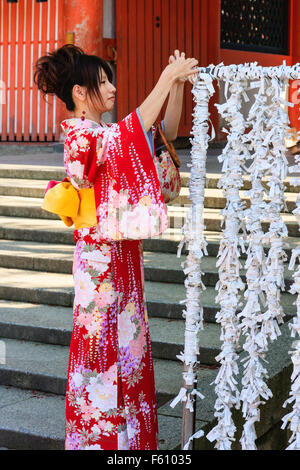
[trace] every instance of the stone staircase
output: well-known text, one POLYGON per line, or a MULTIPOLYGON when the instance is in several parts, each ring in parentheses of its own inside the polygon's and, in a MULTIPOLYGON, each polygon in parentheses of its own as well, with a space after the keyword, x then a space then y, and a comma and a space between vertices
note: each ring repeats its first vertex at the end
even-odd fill
MULTIPOLYGON (((64 433, 65 393, 69 346, 71 337, 73 293, 72 264, 74 246, 72 229, 66 228, 59 218, 41 209, 41 202, 48 179, 61 180, 65 175, 62 168, 1 164, 0 169, 0 335, 6 351, 6 362, 0 365, 0 448, 57 450, 64 448, 64 433)), ((182 408, 180 403, 172 409, 170 403, 182 385, 182 363, 175 356, 183 350, 184 334, 183 306, 179 302, 185 298, 184 275, 181 265, 187 255, 184 248, 180 259, 175 256, 181 236, 180 231, 189 204, 188 193, 189 173, 182 172, 182 190, 180 196, 168 206, 170 228, 160 236, 144 241, 145 285, 154 363, 159 422, 160 450, 180 449, 182 408)), ((224 207, 224 199, 217 185, 219 174, 208 174, 205 198, 205 218, 208 256, 203 259, 204 282, 206 286, 203 296, 205 329, 200 332, 200 364, 198 368, 198 384, 206 400, 197 399, 196 430, 202 428, 206 433, 215 423, 213 414, 215 398, 213 382, 218 370, 218 364, 215 359, 220 350, 220 326, 214 321, 218 307, 215 303, 215 287, 218 277, 215 265, 220 237, 220 208, 224 207)), ((292 282, 291 272, 286 269, 285 277, 286 291, 282 294, 286 323, 281 326, 282 335, 270 348, 267 358, 269 362, 269 384, 275 395, 262 409, 261 420, 257 427, 258 445, 262 448, 285 446, 286 432, 278 431, 279 421, 287 411, 281 408, 290 388, 291 363, 288 351, 292 348, 288 322, 295 313, 294 296, 287 292, 292 282)), ((287 212, 283 215, 288 226, 290 247, 286 249, 289 257, 292 249, 298 242, 298 225, 290 212, 295 207, 296 191, 287 181, 287 212)), ((214 446, 203 438, 194 441, 196 449, 210 449, 214 446)), ((239 434, 243 420, 240 411, 235 411, 239 434)), ((242 337, 239 351, 243 358, 242 337)), ((245 189, 249 188, 249 181, 245 179, 245 189)))

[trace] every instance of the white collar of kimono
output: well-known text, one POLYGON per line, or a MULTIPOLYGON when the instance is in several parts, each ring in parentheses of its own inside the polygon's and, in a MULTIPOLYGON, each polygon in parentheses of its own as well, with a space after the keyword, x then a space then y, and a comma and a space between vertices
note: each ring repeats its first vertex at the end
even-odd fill
POLYGON ((72 118, 66 119, 62 121, 61 126, 65 134, 76 128, 90 128, 105 127, 109 127, 109 124, 102 121, 99 123, 92 120, 86 118, 83 120, 79 117, 76 117, 72 118))

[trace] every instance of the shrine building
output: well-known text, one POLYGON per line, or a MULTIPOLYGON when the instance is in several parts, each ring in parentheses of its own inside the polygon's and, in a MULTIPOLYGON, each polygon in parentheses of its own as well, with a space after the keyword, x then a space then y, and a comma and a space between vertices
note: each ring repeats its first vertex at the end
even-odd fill
MULTIPOLYGON (((281 65, 285 61, 288 66, 300 62, 300 29, 297 23, 300 17, 300 0, 72 0, 0 0, 0 142, 61 142, 60 121, 72 116, 58 98, 48 96, 46 102, 33 82, 33 65, 37 58, 67 43, 73 43, 83 48, 86 53, 99 55, 110 63, 114 76, 114 84, 117 89, 115 110, 103 118, 109 122, 121 120, 141 103, 151 91, 175 49, 185 52, 187 57, 197 57, 200 66, 222 63, 226 65, 257 61, 258 65, 269 66, 281 65)), ((185 85, 184 103, 178 138, 187 140, 191 137, 193 105, 192 86, 188 81, 185 85)), ((285 95, 295 103, 295 107, 288 109, 292 127, 300 131, 299 110, 300 95, 298 91, 300 87, 298 81, 291 81, 285 95)), ((226 139, 214 103, 223 101, 222 92, 214 81, 216 92, 210 104, 210 116, 216 132, 216 142, 226 139)), ((162 118, 167 104, 166 100, 160 116, 162 118)))

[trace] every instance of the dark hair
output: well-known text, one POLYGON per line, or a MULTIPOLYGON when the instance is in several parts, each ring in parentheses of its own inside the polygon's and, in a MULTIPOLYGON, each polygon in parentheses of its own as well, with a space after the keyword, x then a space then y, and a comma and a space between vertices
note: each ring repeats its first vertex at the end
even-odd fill
POLYGON ((100 98, 101 103, 103 104, 102 96, 99 90, 99 86, 102 79, 102 69, 104 70, 110 82, 112 82, 113 74, 111 69, 108 63, 98 56, 85 54, 81 48, 72 44, 66 44, 61 47, 39 58, 35 63, 34 82, 43 95, 50 94, 54 94, 66 104, 67 111, 75 111, 75 104, 72 97, 72 89, 75 84, 87 87, 87 92, 93 103, 93 97, 100 98))

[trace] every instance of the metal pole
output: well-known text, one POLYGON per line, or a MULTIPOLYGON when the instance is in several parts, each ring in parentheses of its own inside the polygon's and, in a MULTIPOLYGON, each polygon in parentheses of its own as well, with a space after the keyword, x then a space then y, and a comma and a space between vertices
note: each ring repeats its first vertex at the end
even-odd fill
MULTIPOLYGON (((195 430, 195 420, 194 418, 195 414, 195 410, 196 400, 193 401, 192 407, 192 411, 186 407, 186 402, 182 402, 182 426, 181 445, 181 449, 183 449, 189 438, 194 434, 195 430)), ((190 394, 191 388, 189 392, 189 386, 184 379, 183 384, 187 391, 187 394, 190 394)), ((193 440, 191 440, 188 447, 188 450, 194 450, 194 444, 193 440)), ((184 362, 184 372, 187 372, 187 366, 184 362)))

